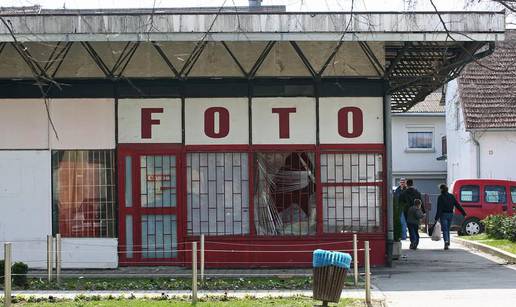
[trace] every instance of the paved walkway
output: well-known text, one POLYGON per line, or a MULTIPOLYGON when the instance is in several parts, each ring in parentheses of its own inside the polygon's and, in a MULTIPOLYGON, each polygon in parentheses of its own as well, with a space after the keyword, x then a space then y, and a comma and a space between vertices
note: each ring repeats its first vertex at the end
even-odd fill
POLYGON ((441 307, 450 306, 495 306, 499 307, 508 306, 516 306, 516 266, 507 265, 501 260, 466 249, 460 245, 452 244, 451 249, 447 251, 443 251, 443 242, 433 242, 429 237, 421 238, 420 249, 415 251, 408 249, 409 241, 403 241, 403 253, 405 257, 395 262, 393 268, 376 268, 373 272, 372 282, 382 291, 388 306, 404 307, 423 306, 441 307))

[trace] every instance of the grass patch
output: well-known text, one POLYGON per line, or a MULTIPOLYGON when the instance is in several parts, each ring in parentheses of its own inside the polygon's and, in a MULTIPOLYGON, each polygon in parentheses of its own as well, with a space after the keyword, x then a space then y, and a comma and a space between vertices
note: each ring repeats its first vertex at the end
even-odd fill
POLYGON ((467 240, 474 241, 494 247, 498 248, 505 251, 509 252, 513 254, 516 254, 516 242, 511 242, 510 240, 504 239, 496 239, 490 238, 486 233, 472 236, 465 236, 460 238, 467 240))
MULTIPOLYGON (((255 298, 251 297, 247 298, 239 299, 223 297, 213 297, 200 299, 199 303, 193 304, 188 299, 123 299, 119 298, 105 299, 79 299, 64 301, 35 301, 27 300, 15 302, 14 306, 22 306, 27 307, 31 306, 46 307, 62 307, 60 306, 81 307, 99 306, 108 307, 122 306, 133 307, 159 307, 163 306, 185 307, 189 306, 212 307, 227 307, 231 306, 238 307, 250 306, 265 307, 276 306, 311 307, 318 303, 311 298, 299 296, 288 298, 255 298)), ((342 299, 338 304, 331 304, 332 306, 347 307, 353 307, 366 306, 362 300, 352 299, 342 299)))
MULTIPOLYGON (((124 278, 63 278, 60 285, 55 282, 49 282, 45 279, 33 278, 29 278, 25 290, 128 290, 187 290, 191 289, 191 279, 185 278, 154 278, 126 277, 124 278)), ((207 278, 203 283, 199 282, 199 289, 208 290, 273 290, 277 289, 296 290, 312 289, 312 276, 302 277, 296 276, 283 278, 275 277, 224 278, 207 278)), ((352 276, 347 276, 346 283, 346 287, 354 287, 352 276)), ((359 287, 363 286, 363 283, 359 283, 359 287)))

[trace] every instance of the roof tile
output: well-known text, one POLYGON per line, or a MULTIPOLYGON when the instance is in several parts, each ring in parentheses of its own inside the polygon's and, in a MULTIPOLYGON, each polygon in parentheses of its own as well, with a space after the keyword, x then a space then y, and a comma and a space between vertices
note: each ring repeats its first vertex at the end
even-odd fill
POLYGON ((512 128, 516 128, 516 30, 507 30, 506 35, 506 40, 503 42, 497 42, 494 53, 487 57, 466 66, 458 80, 460 101, 463 107, 466 125, 466 129, 487 129, 494 128, 499 129, 512 128))

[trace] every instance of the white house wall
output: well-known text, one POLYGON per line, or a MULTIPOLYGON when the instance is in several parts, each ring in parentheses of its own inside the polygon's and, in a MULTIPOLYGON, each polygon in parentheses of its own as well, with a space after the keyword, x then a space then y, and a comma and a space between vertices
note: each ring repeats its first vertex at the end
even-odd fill
POLYGON ((490 131, 488 132, 478 132, 478 138, 480 145, 480 155, 481 159, 480 163, 481 169, 481 178, 503 179, 516 180, 516 160, 512 158, 516 152, 516 131, 490 131))
POLYGON ((465 130, 464 113, 458 100, 457 81, 454 80, 448 83, 446 98, 446 120, 447 150, 448 184, 451 184, 454 180, 462 178, 477 178, 476 152, 475 146, 471 138, 471 134, 465 130))
POLYGON ((49 145, 48 142, 48 119, 45 107, 45 103, 43 99, 0 99, 0 149, 47 149, 49 145))
MULTIPOLYGON (((449 82, 446 110, 447 114, 446 119, 448 154, 448 183, 451 184, 454 180, 467 178, 477 178, 477 149, 472 137, 472 132, 466 131, 462 107, 458 102, 454 93, 456 89, 456 81, 449 82)), ((510 158, 516 151, 516 131, 499 131, 491 130, 489 131, 477 131, 473 132, 480 145, 480 178, 505 179, 516 180, 516 160, 510 158)))
MULTIPOLYGON (((46 264, 46 236, 52 233, 51 204, 51 163, 50 152, 46 150, 38 151, 25 151, 21 150, 11 151, 4 150, 0 152, 0 242, 12 241, 13 261, 22 261, 26 263, 32 268, 44 268, 46 264)), ((3 247, 1 252, 3 257, 3 247)))
POLYGON ((442 150, 441 139, 446 133, 444 116, 408 116, 392 116, 392 164, 393 174, 400 173, 417 173, 421 175, 426 174, 438 173, 442 174, 446 173, 447 166, 445 161, 440 161, 436 159, 442 155, 442 150), (423 151, 418 152, 408 149, 408 131, 423 130, 433 131, 433 150, 423 151))

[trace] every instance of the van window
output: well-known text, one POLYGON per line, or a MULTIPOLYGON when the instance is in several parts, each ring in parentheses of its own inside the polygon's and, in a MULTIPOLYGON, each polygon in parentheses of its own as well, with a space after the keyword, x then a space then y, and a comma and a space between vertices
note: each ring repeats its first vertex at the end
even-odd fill
POLYGON ((516 204, 516 186, 511 186, 510 190, 511 194, 511 197, 512 203, 516 204))
POLYGON ((480 190, 478 185, 465 185, 461 187, 460 192, 460 201, 463 202, 479 202, 479 198, 480 190))
POLYGON ((490 203, 498 203, 505 204, 506 202, 506 190, 504 186, 492 185, 486 185, 484 189, 485 202, 490 203))

